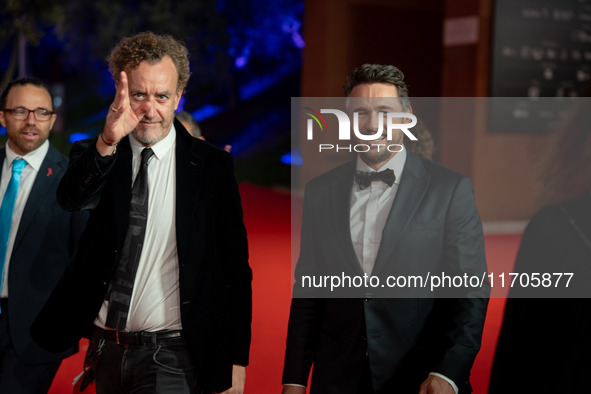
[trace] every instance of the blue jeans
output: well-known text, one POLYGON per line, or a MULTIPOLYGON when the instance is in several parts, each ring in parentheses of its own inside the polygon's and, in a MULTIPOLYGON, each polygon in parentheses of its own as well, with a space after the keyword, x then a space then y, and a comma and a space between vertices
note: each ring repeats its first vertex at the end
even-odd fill
POLYGON ((128 346, 119 345, 114 342, 100 338, 96 336, 92 338, 87 355, 87 363, 91 365, 95 374, 97 394, 190 394, 206 394, 199 386, 195 365, 191 359, 186 341, 182 337, 162 340, 154 344, 132 345, 128 346))

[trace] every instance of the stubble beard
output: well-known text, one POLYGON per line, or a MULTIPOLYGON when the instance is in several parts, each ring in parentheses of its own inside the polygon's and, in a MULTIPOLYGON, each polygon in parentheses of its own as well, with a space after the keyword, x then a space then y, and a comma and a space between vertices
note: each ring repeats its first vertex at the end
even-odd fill
POLYGON ((11 139, 9 135, 9 142, 13 150, 16 148, 22 152, 27 153, 31 152, 37 149, 44 143, 47 138, 43 138, 43 132, 37 127, 24 126, 18 129, 15 135, 11 139), (27 141, 22 138, 22 132, 32 131, 36 133, 38 137, 38 139, 34 141, 27 141))
POLYGON ((370 149, 369 151, 365 152, 360 152, 359 154, 363 161, 369 164, 381 164, 386 162, 392 158, 397 152, 392 152, 387 149, 386 145, 397 144, 403 144, 403 135, 397 135, 391 140, 387 140, 386 136, 384 135, 378 140, 367 142, 367 144, 371 146, 373 144, 381 146, 377 147, 373 147, 374 150, 370 149))
POLYGON ((171 123, 166 124, 162 124, 157 127, 144 128, 141 124, 136 127, 132 132, 134 138, 144 146, 152 146, 166 137, 171 128, 171 123))
POLYGON ((378 152, 373 152, 369 151, 360 153, 361 158, 368 164, 379 164, 388 161, 393 155, 393 153, 388 151, 389 150, 385 149, 378 152))

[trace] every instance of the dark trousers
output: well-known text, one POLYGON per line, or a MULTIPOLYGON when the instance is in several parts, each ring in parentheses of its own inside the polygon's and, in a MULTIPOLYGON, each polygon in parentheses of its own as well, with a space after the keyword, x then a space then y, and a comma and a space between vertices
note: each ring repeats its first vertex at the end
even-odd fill
POLYGON ((363 373, 363 377, 359 386, 357 393, 360 394, 373 394, 375 393, 373 388, 370 368, 369 365, 369 361, 367 357, 366 357, 364 369, 363 373))
POLYGON ((155 343, 138 345, 119 345, 112 341, 103 339, 95 334, 91 341, 87 356, 87 361, 93 368, 96 380, 96 394, 158 394, 162 393, 171 394, 205 394, 199 386, 196 371, 189 354, 186 342, 182 337, 162 340, 155 343))
MULTIPOLYGON (((62 361, 52 363, 36 364, 32 365, 23 363, 17 355, 13 346, 9 325, 9 315, 8 304, 5 299, 2 299, 0 307, 1 311, 0 316, 0 393, 13 394, 46 394, 62 361)), ((23 330, 29 330, 29 327, 22 327, 23 330)))
POLYGON ((359 375, 351 376, 343 376, 343 379, 347 379, 348 384, 346 388, 341 387, 344 380, 338 382, 339 387, 335 387, 331 385, 327 385, 330 387, 321 387, 315 386, 314 375, 312 378, 312 384, 310 394, 324 394, 328 392, 333 393, 337 393, 345 392, 351 394, 375 394, 373 387, 369 361, 369 357, 364 356, 363 361, 359 360, 359 370, 358 368, 359 375))

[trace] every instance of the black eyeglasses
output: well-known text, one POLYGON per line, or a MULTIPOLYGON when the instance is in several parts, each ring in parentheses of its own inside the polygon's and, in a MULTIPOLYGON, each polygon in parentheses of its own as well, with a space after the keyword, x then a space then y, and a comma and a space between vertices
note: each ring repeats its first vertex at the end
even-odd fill
POLYGON ((55 112, 48 110, 44 108, 39 108, 32 110, 28 109, 24 107, 17 107, 12 109, 3 109, 3 112, 10 113, 12 117, 16 120, 24 120, 29 117, 30 113, 33 113, 36 120, 39 121, 48 121, 55 112))

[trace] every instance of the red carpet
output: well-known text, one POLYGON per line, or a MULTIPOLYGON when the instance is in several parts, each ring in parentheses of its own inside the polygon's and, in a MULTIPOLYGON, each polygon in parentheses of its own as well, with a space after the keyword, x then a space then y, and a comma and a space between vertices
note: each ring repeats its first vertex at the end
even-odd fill
MULTIPOLYGON (((280 393, 282 368, 290 300, 290 288, 291 284, 290 265, 291 246, 290 235, 290 195, 244 183, 241 187, 245 221, 249 237, 250 261, 254 276, 253 283, 253 315, 251 357, 250 365, 247 370, 246 394, 280 393)), ((489 375, 505 303, 505 299, 491 299, 485 329, 482 347, 472 371, 472 382, 475 394, 484 394, 488 385, 489 375)), ((511 270, 520 240, 520 235, 486 236, 486 251, 490 271, 511 270)), ((51 394, 72 393, 72 379, 81 372, 86 342, 81 340, 81 351, 64 361, 49 392, 51 394)))

